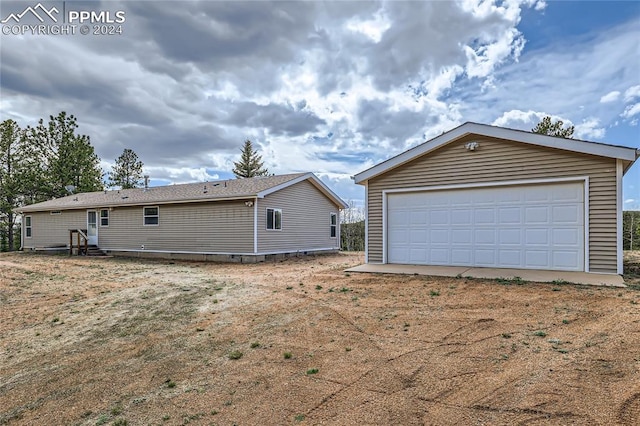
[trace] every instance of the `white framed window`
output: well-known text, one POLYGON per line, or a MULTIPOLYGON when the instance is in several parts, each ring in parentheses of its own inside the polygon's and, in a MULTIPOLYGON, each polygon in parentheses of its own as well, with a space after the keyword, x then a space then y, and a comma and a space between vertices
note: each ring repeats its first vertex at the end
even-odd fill
POLYGON ((108 227, 109 225, 109 210, 107 209, 101 209, 100 212, 100 227, 108 227))
POLYGON ((32 236, 32 217, 30 216, 26 216, 25 219, 25 238, 31 238, 32 236))
POLYGON ((155 206, 153 207, 143 207, 143 222, 144 226, 155 226, 159 225, 159 207, 155 206))
POLYGON ((336 238, 337 236, 337 214, 335 213, 330 213, 330 237, 332 238, 336 238))
POLYGON ((266 230, 282 230, 282 209, 266 208, 266 230))

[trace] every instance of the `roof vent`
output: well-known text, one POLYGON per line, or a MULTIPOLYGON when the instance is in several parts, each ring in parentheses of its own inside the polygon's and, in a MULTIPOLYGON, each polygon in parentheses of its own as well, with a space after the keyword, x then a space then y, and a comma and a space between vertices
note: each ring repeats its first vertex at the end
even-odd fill
POLYGON ((208 192, 207 187, 207 185, 205 184, 203 189, 203 193, 207 194, 206 193, 208 192))
POLYGON ((149 179, 150 176, 148 175, 144 175, 144 187, 145 191, 148 189, 149 179))

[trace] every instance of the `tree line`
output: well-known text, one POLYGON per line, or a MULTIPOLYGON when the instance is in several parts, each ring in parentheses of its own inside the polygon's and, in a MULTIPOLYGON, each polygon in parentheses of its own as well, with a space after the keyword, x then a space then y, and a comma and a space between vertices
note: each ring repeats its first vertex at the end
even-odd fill
MULTIPOLYGON (((96 154, 88 135, 77 134, 78 125, 76 117, 63 111, 56 116, 50 116, 48 122, 40 119, 37 125, 23 128, 14 120, 8 119, 0 123, 0 250, 9 251, 19 248, 20 234, 13 209, 22 206, 68 195, 75 192, 89 192, 102 190, 105 185, 103 179, 105 175, 100 166, 100 159, 96 154)), ((143 165, 132 150, 126 148, 107 175, 109 187, 118 186, 124 188, 137 187, 141 182, 143 165)))

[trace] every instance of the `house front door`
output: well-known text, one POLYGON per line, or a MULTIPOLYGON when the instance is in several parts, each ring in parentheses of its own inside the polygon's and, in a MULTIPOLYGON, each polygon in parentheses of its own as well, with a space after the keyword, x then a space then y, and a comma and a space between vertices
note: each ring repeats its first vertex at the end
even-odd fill
POLYGON ((97 215, 97 212, 94 210, 87 210, 87 227, 88 245, 97 245, 98 241, 97 215))

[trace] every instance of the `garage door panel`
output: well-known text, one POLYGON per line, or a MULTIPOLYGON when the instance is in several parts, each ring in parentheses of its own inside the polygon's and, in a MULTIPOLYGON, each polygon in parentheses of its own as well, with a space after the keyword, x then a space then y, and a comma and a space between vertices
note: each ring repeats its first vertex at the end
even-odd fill
POLYGON ((578 206, 574 205, 562 205, 558 206, 552 206, 552 221, 555 223, 561 223, 574 224, 579 225, 582 221, 580 216, 582 216, 578 214, 578 206))
POLYGON ((496 222, 496 212, 494 208, 478 208, 473 211, 474 217, 474 224, 479 225, 494 225, 496 222))
POLYGON ((513 188, 506 187, 501 191, 495 192, 496 196, 495 197, 496 201, 500 206, 505 204, 510 205, 518 205, 522 204, 522 193, 513 188))
POLYGON ((552 244, 555 246, 569 245, 571 246, 582 245, 583 241, 583 233, 581 229, 576 227, 577 228, 561 228, 552 230, 552 244))
POLYGON ((429 255, 430 261, 436 264, 450 264, 449 254, 450 250, 447 248, 433 248, 429 250, 429 255))
POLYGON ((552 197, 548 187, 546 188, 541 186, 539 187, 532 187, 523 194, 524 195, 523 199, 525 202, 525 204, 546 204, 552 197))
POLYGON ((475 266, 485 266, 489 267, 491 266, 495 266, 497 262, 496 250, 492 250, 480 249, 474 248, 475 262, 475 266))
POLYGON ((579 254, 575 251, 565 251, 555 250, 553 253, 553 268, 559 268, 566 269, 577 268, 580 264, 580 258, 579 254))
POLYGON ((470 225, 472 222, 472 211, 468 209, 459 209, 451 211, 450 221, 451 225, 470 225))
POLYGON ((451 263, 455 265, 467 265, 473 261, 473 252, 471 248, 459 248, 451 250, 451 263))
POLYGON ((422 210, 411 210, 409 213, 410 220, 410 224, 413 225, 425 225, 429 223, 428 220, 428 215, 426 211, 422 210))
POLYGON ((546 225, 550 223, 551 215, 549 211, 549 207, 545 206, 535 206, 531 207, 524 207, 525 215, 525 223, 530 224, 535 224, 546 225))
POLYGON ((535 245, 541 245, 545 246, 549 245, 550 241, 550 230, 546 228, 537 228, 532 229, 525 229, 525 242, 528 246, 535 245))
POLYGON ((516 229, 510 228, 512 229, 499 229, 499 243, 502 245, 522 245, 522 237, 520 229, 516 229))
POLYGON ((543 268, 549 265, 549 255, 548 251, 544 250, 525 250, 525 264, 527 268, 543 268))
POLYGON ((409 234, 409 241, 414 245, 426 244, 428 241, 428 231, 425 227, 425 229, 412 229, 410 233, 409 234))
POLYGON ((474 243, 476 246, 489 245, 493 246, 497 243, 496 236, 496 229, 475 229, 474 234, 475 238, 474 243))
POLYGON ((498 256, 500 265, 504 267, 512 267, 517 268, 522 264, 521 259, 521 251, 517 249, 501 249, 498 256))
POLYGON ((480 188, 445 191, 428 191, 387 195, 387 261, 393 263, 403 263, 572 270, 584 270, 584 190, 582 182, 541 185, 480 188))
POLYGON ((449 210, 431 210, 429 217, 429 224, 433 226, 444 225, 449 225, 449 210))
POLYGON ((521 223, 521 213, 522 207, 510 207, 508 208, 504 207, 499 209, 499 224, 508 224, 512 225, 521 223))
POLYGON ((410 252, 410 255, 411 263, 415 263, 424 262, 424 261, 427 257, 428 248, 424 247, 426 248, 412 248, 410 252))
POLYGON ((584 199, 584 190, 582 185, 573 185, 570 184, 566 185, 558 185, 551 188, 550 193, 551 197, 551 201, 558 202, 583 203, 584 199))
POLYGON ((429 231, 429 237, 430 235, 429 242, 433 245, 449 245, 449 231, 446 229, 437 229, 429 231))
POLYGON ((462 244, 472 244, 473 240, 473 233, 472 229, 468 228, 469 229, 452 229, 451 234, 451 241, 453 245, 462 244))

